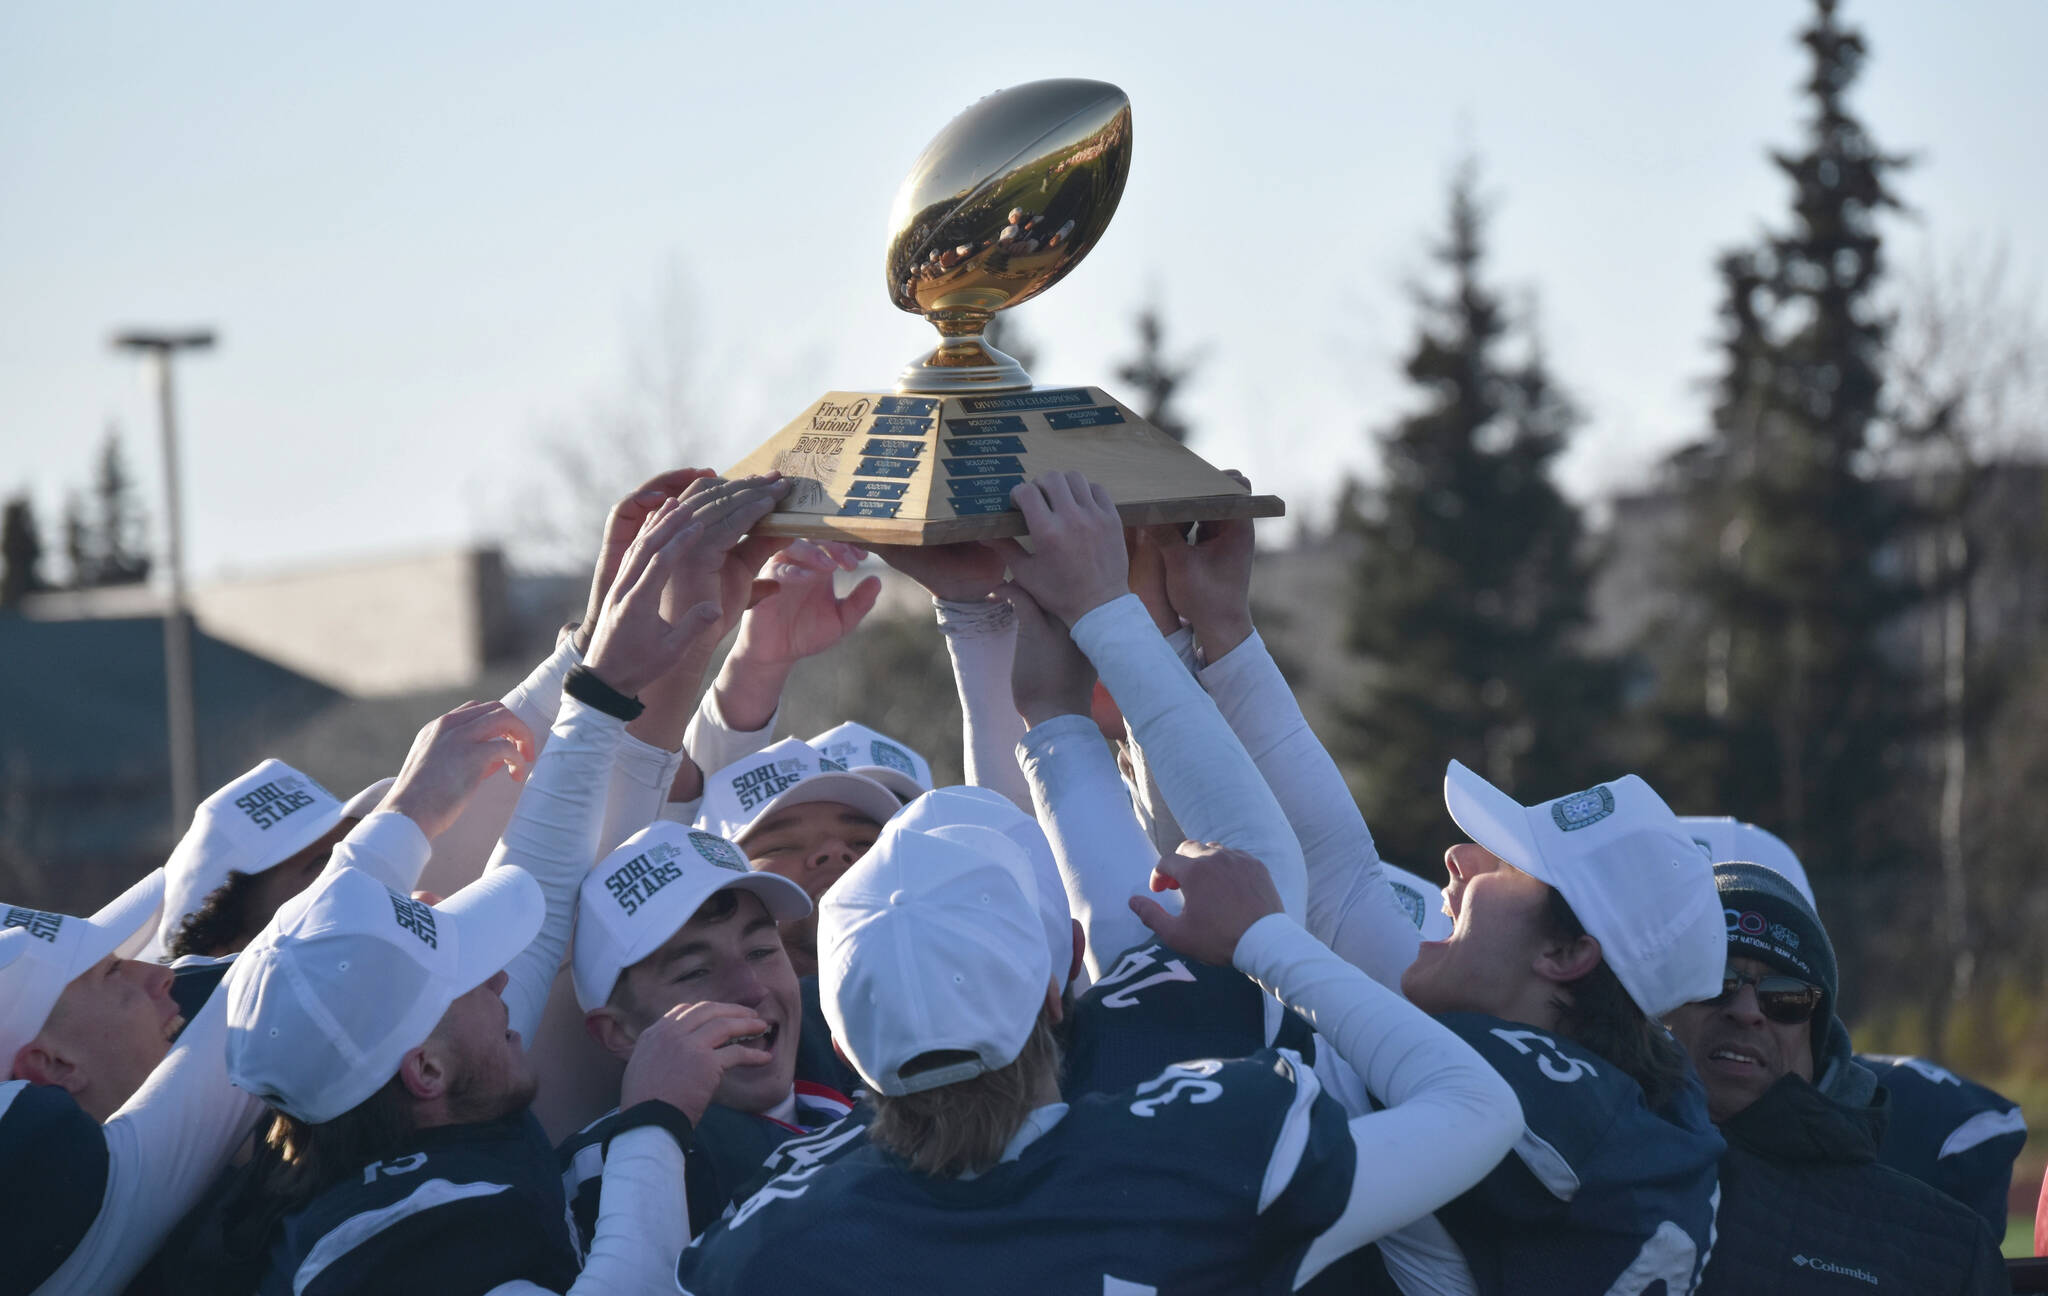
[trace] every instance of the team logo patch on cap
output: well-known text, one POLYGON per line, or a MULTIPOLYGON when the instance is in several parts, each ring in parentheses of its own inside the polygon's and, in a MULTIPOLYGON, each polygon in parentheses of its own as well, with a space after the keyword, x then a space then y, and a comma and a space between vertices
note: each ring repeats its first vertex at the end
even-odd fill
POLYGON ((1413 889, 1397 882, 1389 882, 1389 886, 1398 902, 1411 921, 1418 929, 1422 927, 1424 919, 1424 909, 1422 897, 1413 889))
POLYGON ((438 948, 436 923, 433 909, 425 903, 392 892, 390 896, 398 926, 414 935, 430 948, 438 948))
POLYGON ((605 878, 606 890, 629 917, 658 891, 681 876, 681 867, 674 862, 680 853, 672 843, 661 842, 633 858, 605 878))
POLYGON ((909 755, 901 749, 889 743, 875 741, 869 745, 874 764, 896 770, 914 778, 916 774, 915 767, 909 755))
POLYGON ((296 812, 316 803, 309 780, 296 776, 286 776, 263 784, 235 799, 234 805, 245 813, 258 828, 267 831, 296 812))
POLYGON ((750 871, 746 860, 738 848, 724 838, 703 831, 692 831, 689 835, 689 840, 700 856, 713 865, 733 871, 745 873, 750 871))
POLYGON ((1610 816, 1615 811, 1615 800, 1610 790, 1603 785, 1558 800, 1551 805, 1551 815, 1560 831, 1570 832, 1590 826, 1610 816))
POLYGON ((32 937, 54 944, 63 922, 63 915, 49 912, 10 906, 0 921, 0 928, 23 928, 32 937))

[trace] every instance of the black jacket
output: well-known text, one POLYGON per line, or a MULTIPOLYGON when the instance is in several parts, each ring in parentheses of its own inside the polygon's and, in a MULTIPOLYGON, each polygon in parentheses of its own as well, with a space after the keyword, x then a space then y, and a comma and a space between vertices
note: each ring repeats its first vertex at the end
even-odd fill
POLYGON ((1787 1075, 1744 1111, 1720 1125, 1729 1147, 1722 1161, 1718 1237, 1700 1289, 1701 1296, 1768 1296, 1772 1293, 1941 1296, 1974 1296, 2010 1291, 1997 1240, 1975 1212, 1930 1187, 1875 1161, 1885 1117, 1882 1103, 1848 1103, 1829 1096, 1797 1076, 1787 1075))

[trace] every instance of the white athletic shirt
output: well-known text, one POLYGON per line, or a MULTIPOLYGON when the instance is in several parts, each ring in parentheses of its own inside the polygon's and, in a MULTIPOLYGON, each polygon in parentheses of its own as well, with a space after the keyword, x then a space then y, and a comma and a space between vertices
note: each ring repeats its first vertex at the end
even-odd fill
MULTIPOLYGON (((226 1072, 226 996, 215 994, 138 1091, 102 1127, 108 1154, 107 1182, 98 1216, 68 1258, 36 1291, 48 1294, 117 1291, 127 1284, 218 1174, 264 1110, 260 1101, 229 1084, 226 1072)), ((334 848, 323 873, 350 867, 361 869, 395 891, 410 892, 428 858, 429 841, 409 818, 382 810, 365 818, 334 848)))

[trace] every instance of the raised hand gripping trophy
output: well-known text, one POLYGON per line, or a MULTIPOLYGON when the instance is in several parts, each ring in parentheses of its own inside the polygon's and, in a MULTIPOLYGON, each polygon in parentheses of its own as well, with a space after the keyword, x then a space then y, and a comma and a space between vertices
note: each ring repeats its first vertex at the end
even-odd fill
POLYGON ((1131 121, 1129 100, 1119 88, 1096 81, 1061 79, 1027 83, 988 96, 959 115, 927 146, 895 196, 887 261, 889 293, 898 308, 928 317, 942 336, 937 349, 899 373, 894 393, 831 392, 730 470, 735 476, 779 470, 796 484, 760 532, 923 546, 1022 534, 1026 526, 1008 498, 1012 487, 1047 470, 1076 470, 1108 489, 1130 526, 1283 514, 1278 497, 1255 496, 1096 387, 1036 388, 1016 360, 986 345, 981 334, 995 312, 1030 299, 1063 278, 1103 235, 1120 199, 1129 170, 1131 121))

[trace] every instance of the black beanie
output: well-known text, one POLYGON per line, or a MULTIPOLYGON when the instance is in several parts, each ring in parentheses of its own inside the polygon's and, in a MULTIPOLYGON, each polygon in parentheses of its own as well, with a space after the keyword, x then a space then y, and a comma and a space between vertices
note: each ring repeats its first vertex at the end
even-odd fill
POLYGON ((1820 986, 1824 995, 1813 1019, 1813 1047, 1816 1076, 1824 1067, 1827 1024, 1834 1013, 1838 990, 1838 970, 1834 951, 1815 910, 1789 881, 1775 871, 1753 863, 1716 863, 1713 874, 1723 904, 1730 957, 1751 957, 1782 972, 1820 986))

